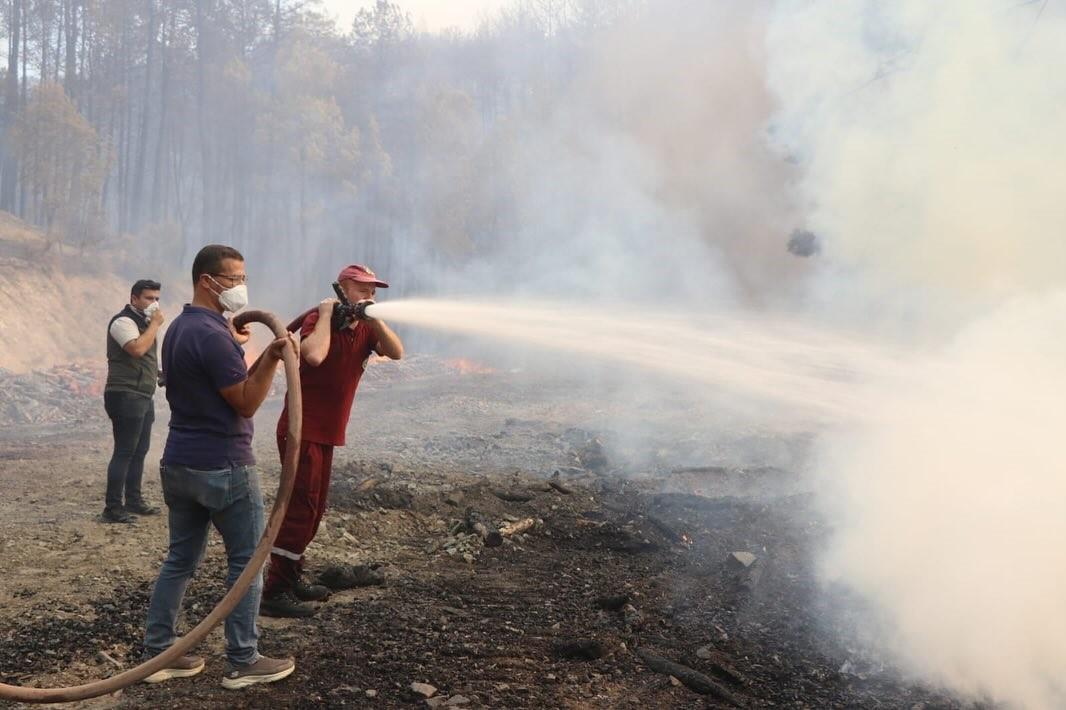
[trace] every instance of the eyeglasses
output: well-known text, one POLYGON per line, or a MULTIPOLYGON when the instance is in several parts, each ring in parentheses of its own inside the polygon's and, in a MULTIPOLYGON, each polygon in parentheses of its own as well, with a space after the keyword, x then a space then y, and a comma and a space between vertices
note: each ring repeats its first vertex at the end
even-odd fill
POLYGON ((217 274, 211 274, 212 277, 227 279, 230 283, 237 284, 247 284, 247 276, 244 274, 237 275, 217 274))

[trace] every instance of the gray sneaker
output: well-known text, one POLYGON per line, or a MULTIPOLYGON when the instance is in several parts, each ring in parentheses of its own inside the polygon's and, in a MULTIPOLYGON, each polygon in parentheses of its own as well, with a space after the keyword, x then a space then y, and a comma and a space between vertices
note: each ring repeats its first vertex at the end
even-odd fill
POLYGON ((159 670, 143 679, 144 683, 157 683, 176 678, 190 677, 199 674, 205 668, 205 663, 202 657, 190 655, 186 655, 178 658, 168 667, 159 670))
POLYGON ((295 670, 295 663, 293 659, 275 659, 261 656, 254 663, 242 666, 236 666, 227 661, 225 667, 222 683, 223 688, 232 690, 244 688, 254 684, 275 682, 289 676, 295 670))
POLYGON ((111 523, 132 524, 136 522, 136 518, 123 508, 105 508, 101 517, 104 522, 111 523))

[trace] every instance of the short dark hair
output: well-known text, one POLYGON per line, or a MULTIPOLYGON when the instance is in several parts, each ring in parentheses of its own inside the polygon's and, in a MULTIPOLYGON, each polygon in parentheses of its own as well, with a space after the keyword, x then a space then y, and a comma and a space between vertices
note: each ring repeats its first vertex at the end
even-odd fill
POLYGON ((140 296, 143 291, 148 290, 161 290, 161 286, 160 282, 150 279, 141 279, 132 284, 130 295, 134 297, 140 296))
POLYGON ((192 279, 194 286, 202 274, 216 274, 220 272, 223 259, 232 259, 244 262, 244 258, 239 251, 229 246, 213 244, 205 246, 199 251, 194 259, 192 267, 192 279))

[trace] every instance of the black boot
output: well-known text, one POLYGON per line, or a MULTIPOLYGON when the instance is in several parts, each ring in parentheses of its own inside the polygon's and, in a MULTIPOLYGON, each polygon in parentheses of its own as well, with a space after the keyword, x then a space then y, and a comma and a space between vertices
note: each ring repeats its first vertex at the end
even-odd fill
POLYGON ((316 609, 312 606, 298 600, 291 591, 287 590, 262 597, 259 613, 264 616, 280 618, 304 618, 312 616, 316 613, 316 609))
POLYGON ((306 602, 315 601, 322 601, 326 599, 330 596, 331 592, 329 588, 323 585, 317 584, 309 584, 298 578, 292 588, 292 593, 298 600, 306 602))

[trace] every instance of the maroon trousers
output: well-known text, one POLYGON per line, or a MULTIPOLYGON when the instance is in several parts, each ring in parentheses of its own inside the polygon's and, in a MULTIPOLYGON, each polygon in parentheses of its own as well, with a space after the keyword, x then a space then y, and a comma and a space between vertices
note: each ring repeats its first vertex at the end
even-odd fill
MULTIPOLYGON (((297 580, 302 570, 304 552, 316 533, 326 508, 334 446, 307 441, 302 441, 292 497, 280 530, 273 546, 270 563, 262 593, 266 596, 290 590, 297 580)), ((278 446, 282 461, 284 460, 287 442, 285 436, 278 436, 278 446)))

